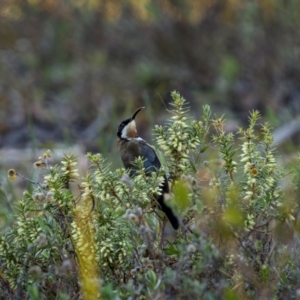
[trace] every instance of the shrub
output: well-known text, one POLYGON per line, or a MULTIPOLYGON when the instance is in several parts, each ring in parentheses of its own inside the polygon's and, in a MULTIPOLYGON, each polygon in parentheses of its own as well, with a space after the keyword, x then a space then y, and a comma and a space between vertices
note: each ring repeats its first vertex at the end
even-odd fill
MULTIPOLYGON (((256 111, 250 112, 248 129, 239 128, 236 134, 226 132, 224 116, 212 118, 209 105, 204 105, 201 120, 193 120, 188 117, 187 102, 176 92, 172 92, 171 117, 165 126, 155 126, 155 135, 163 168, 150 176, 146 176, 141 157, 135 160, 140 171, 131 179, 125 169, 112 170, 101 154, 87 154, 91 167, 83 179, 78 175, 76 158, 71 154, 66 154, 60 164, 54 166, 50 164, 50 153, 46 152, 34 165, 44 171, 42 183, 33 182, 34 188, 32 193, 25 191, 21 199, 15 203, 15 222, 7 230, 2 230, 0 238, 1 297, 11 299, 127 299, 295 299, 299 294, 300 288, 299 284, 300 266, 297 253, 299 245, 299 219, 297 215, 300 177, 299 157, 297 164, 290 171, 278 166, 270 125, 257 123, 261 115, 256 111), (172 192, 164 198, 182 220, 183 225, 173 239, 154 200, 166 172, 169 176, 172 192), (292 183, 284 190, 281 186, 284 178, 292 183)), ((12 169, 8 174, 11 179, 22 176, 12 169)))

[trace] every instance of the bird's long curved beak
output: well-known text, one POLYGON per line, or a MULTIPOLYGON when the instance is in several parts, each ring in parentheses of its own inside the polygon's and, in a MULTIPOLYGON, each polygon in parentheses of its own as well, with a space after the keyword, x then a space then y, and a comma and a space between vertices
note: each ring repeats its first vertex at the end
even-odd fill
POLYGON ((142 107, 140 108, 135 112, 131 118, 133 120, 134 120, 136 116, 141 110, 145 109, 145 107, 142 107))

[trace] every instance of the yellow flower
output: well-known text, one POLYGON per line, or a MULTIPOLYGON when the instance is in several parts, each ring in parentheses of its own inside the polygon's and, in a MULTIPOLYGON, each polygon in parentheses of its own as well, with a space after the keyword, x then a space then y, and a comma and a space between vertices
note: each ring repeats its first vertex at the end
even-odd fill
POLYGON ((51 158, 52 154, 51 156, 51 150, 47 150, 47 151, 43 153, 43 157, 44 159, 49 158, 51 158))
POLYGON ((16 179, 17 175, 16 171, 13 169, 9 169, 8 172, 8 176, 10 180, 14 181, 16 179))
POLYGON ((43 168, 44 164, 40 159, 38 162, 37 160, 34 164, 34 166, 36 169, 40 169, 43 168))
POLYGON ((258 174, 258 170, 254 167, 253 168, 252 167, 250 171, 252 176, 256 176, 258 174))

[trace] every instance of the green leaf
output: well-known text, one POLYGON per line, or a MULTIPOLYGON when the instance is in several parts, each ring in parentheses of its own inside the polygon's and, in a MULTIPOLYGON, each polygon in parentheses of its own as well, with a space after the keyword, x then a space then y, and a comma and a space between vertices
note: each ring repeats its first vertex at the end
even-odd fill
POLYGON ((224 213, 224 221, 226 221, 231 224, 238 225, 242 226, 244 222, 244 218, 243 213, 239 210, 235 208, 231 207, 230 207, 226 209, 224 213))
POLYGON ((43 229, 44 232, 48 234, 51 234, 52 232, 48 225, 44 222, 46 221, 40 217, 37 217, 37 221, 42 229, 43 229))
POLYGON ((50 249, 42 249, 40 250, 36 253, 36 257, 40 256, 39 255, 44 258, 47 259, 51 258, 50 257, 50 249))
POLYGON ((200 153, 203 153, 208 149, 209 145, 210 144, 208 144, 204 146, 200 149, 200 153))
POLYGON ((169 256, 175 255, 177 256, 181 253, 178 250, 173 244, 169 244, 165 249, 165 254, 169 256))
POLYGON ((37 284, 31 284, 33 285, 29 285, 28 289, 29 299, 32 300, 36 300, 40 299, 39 295, 39 291, 37 286, 35 285, 37 284))
POLYGON ((224 300, 239 300, 240 298, 237 293, 236 291, 231 290, 227 289, 224 294, 224 300))
POLYGON ((176 181, 173 188, 174 197, 173 200, 175 204, 179 209, 183 211, 187 210, 190 205, 190 202, 188 194, 189 194, 189 189, 185 182, 181 181, 176 181))
POLYGON ((150 271, 149 269, 146 274, 149 284, 149 288, 150 286, 153 290, 155 286, 157 281, 157 277, 154 271, 150 269, 150 271))
POLYGON ((193 172, 197 172, 197 169, 195 164, 191 161, 190 160, 190 165, 193 171, 193 172))
POLYGON ((58 293, 58 299, 61 300, 69 300, 70 298, 67 294, 63 293, 58 293))

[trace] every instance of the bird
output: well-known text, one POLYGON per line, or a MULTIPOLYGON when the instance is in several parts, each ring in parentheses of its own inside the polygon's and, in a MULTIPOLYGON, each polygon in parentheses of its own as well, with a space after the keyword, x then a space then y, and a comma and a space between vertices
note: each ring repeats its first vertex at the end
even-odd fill
MULTIPOLYGON (((151 176, 151 172, 157 172, 157 170, 161 168, 161 163, 156 153, 155 148, 146 142, 145 140, 138 136, 135 118, 139 112, 146 107, 142 107, 137 109, 133 115, 133 116, 124 120, 119 124, 117 132, 118 142, 119 149, 122 161, 125 168, 130 170, 130 176, 135 176, 137 166, 134 165, 134 162, 137 157, 141 157, 143 160, 143 166, 145 170, 147 176, 151 176)), ((156 195, 155 198, 159 205, 161 210, 163 211, 169 220, 173 228, 177 230, 179 227, 179 220, 172 210, 165 202, 164 198, 164 194, 170 192, 168 181, 165 174, 163 184, 161 188, 163 192, 159 195, 156 195)))

